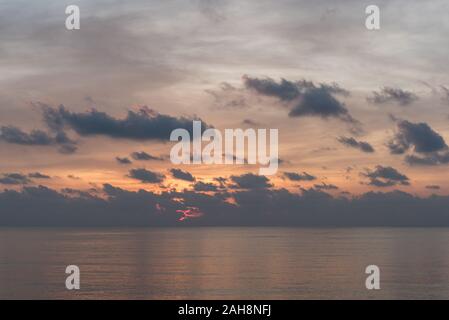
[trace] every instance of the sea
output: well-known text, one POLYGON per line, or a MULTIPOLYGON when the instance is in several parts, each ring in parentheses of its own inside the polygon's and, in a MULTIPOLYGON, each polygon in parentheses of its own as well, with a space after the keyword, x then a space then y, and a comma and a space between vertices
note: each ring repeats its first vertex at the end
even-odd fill
POLYGON ((199 227, 193 228, 137 228, 97 229, 37 228, 0 228, 0 299, 251 299, 295 300, 300 299, 449 299, 449 228, 345 228, 199 227), (68 290, 66 286, 66 268, 73 265, 79 268, 80 290, 68 290), (378 266, 379 289, 370 289, 366 287, 367 266, 378 266))

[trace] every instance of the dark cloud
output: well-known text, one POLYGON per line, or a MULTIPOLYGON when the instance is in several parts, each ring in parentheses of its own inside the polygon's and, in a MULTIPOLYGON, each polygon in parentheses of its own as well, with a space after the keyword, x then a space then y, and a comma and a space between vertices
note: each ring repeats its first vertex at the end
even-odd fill
POLYGON ((165 176, 159 173, 147 170, 143 168, 139 168, 141 169, 131 169, 129 172, 129 177, 139 180, 144 183, 159 183, 163 181, 165 177, 165 176))
POLYGON ((336 84, 320 84, 316 85, 310 81, 302 80, 294 82, 282 79, 279 83, 270 78, 261 79, 244 76, 243 80, 246 88, 252 90, 261 95, 275 97, 281 101, 289 104, 290 108, 289 117, 315 116, 320 117, 325 119, 330 118, 337 118, 357 126, 353 130, 359 131, 360 123, 352 117, 344 104, 336 99, 335 95, 349 95, 348 91, 340 87, 336 84))
POLYGON ((14 144, 30 146, 50 146, 54 145, 59 147, 59 152, 66 154, 72 153, 76 151, 76 143, 67 137, 67 135, 62 132, 57 132, 54 136, 42 130, 33 130, 28 133, 19 128, 12 126, 2 126, 0 129, 0 140, 4 141, 11 144, 14 144))
POLYGON ((340 189, 336 186, 332 184, 327 184, 323 182, 322 184, 315 184, 313 187, 318 190, 337 190, 340 189))
POLYGON ((33 130, 29 133, 24 132, 19 128, 12 126, 1 126, 1 134, 0 136, 3 141, 14 144, 29 145, 50 145, 55 143, 54 139, 45 132, 41 130, 33 130))
POLYGON ((36 179, 50 179, 51 177, 47 175, 43 174, 39 172, 33 172, 35 173, 30 173, 29 172, 28 177, 36 179))
POLYGON ((414 123, 404 120, 397 122, 397 132, 392 140, 388 144, 392 153, 397 154, 403 153, 413 147, 413 151, 420 153, 429 153, 443 150, 447 148, 447 145, 442 136, 436 132, 426 123, 414 123))
POLYGON ((431 190, 440 190, 441 188, 440 186, 436 185, 428 185, 424 188, 431 190))
POLYGON ((305 172, 301 173, 289 172, 284 172, 283 175, 287 178, 292 181, 311 181, 316 180, 316 177, 305 172))
POLYGON ((195 181, 195 177, 193 175, 186 171, 180 170, 182 169, 172 168, 170 171, 173 177, 177 179, 188 181, 192 182, 195 181))
POLYGON ((293 193, 285 189, 255 189, 239 191, 232 193, 205 193, 186 190, 179 192, 174 191, 155 193, 143 190, 129 191, 108 184, 104 184, 101 196, 75 190, 59 192, 43 186, 33 187, 23 187, 21 191, 5 190, 0 192, 0 226, 44 226, 84 227, 169 226, 338 226, 344 227, 357 226, 400 226, 404 227, 449 226, 449 197, 433 195, 426 198, 420 198, 404 192, 397 191, 385 193, 371 192, 355 197, 332 196, 322 191, 314 189, 303 189, 301 193, 293 193), (184 212, 189 209, 202 214, 186 220, 184 212), (228 201, 229 197, 233 199, 232 203, 228 201))
POLYGON ((213 180, 217 182, 218 182, 219 186, 221 187, 219 188, 224 188, 226 187, 226 183, 228 180, 227 178, 223 177, 214 177, 213 180))
POLYGON ((235 183, 234 187, 244 189, 262 189, 272 187, 272 185, 267 177, 262 175, 256 175, 251 173, 247 173, 239 176, 234 175, 230 177, 230 180, 235 183))
POLYGON ((19 173, 3 173, 0 177, 0 184, 11 185, 21 185, 30 183, 31 181, 27 176, 19 173))
MULTIPOLYGON (((289 81, 282 78, 278 84, 274 79, 268 78, 261 79, 257 78, 252 78, 245 75, 243 78, 244 84, 246 88, 253 90, 259 94, 267 96, 275 97, 283 101, 291 101, 297 98, 301 95, 301 88, 298 83, 289 81)), ((314 85, 311 83, 303 83, 304 87, 309 88, 314 85)))
POLYGON ((374 148, 367 142, 362 141, 358 141, 352 137, 341 137, 337 138, 337 140, 344 145, 354 148, 358 149, 366 153, 371 153, 375 152, 374 148))
POLYGON ((329 90, 323 87, 307 90, 302 96, 300 101, 292 109, 289 114, 291 117, 312 116, 316 116, 324 118, 336 117, 346 122, 355 123, 357 122, 349 113, 345 105, 336 99, 329 90))
POLYGON ((414 123, 404 120, 399 120, 397 123, 397 131, 393 137, 387 144, 391 154, 402 154, 409 152, 405 157, 406 162, 411 165, 436 165, 449 163, 449 154, 448 147, 443 137, 435 131, 426 123, 414 123))
POLYGON ((212 183, 206 183, 201 181, 197 181, 193 186, 195 191, 202 192, 214 192, 218 191, 218 186, 212 183))
POLYGON ((132 164, 132 161, 126 157, 116 157, 116 161, 120 164, 126 165, 131 164, 132 164))
POLYGON ((391 167, 384 167, 379 165, 373 170, 368 170, 361 175, 369 179, 368 185, 379 187, 387 187, 399 185, 407 186, 410 185, 409 178, 395 169, 391 167))
POLYGON ((134 160, 147 161, 153 160, 162 161, 163 159, 164 158, 154 156, 143 151, 139 152, 133 152, 131 155, 131 156, 134 160))
POLYGON ((421 155, 416 155, 414 154, 405 156, 405 162, 411 165, 433 166, 439 165, 442 164, 448 164, 449 162, 449 152, 445 151, 446 152, 436 152, 431 154, 421 155))
MULTIPOLYGON (((43 108, 44 119, 47 125, 55 130, 61 130, 64 128, 69 128, 73 130, 81 136, 102 135, 116 138, 120 138, 136 140, 149 140, 153 139, 160 140, 168 140, 172 131, 179 128, 186 129, 192 136, 192 121, 201 119, 182 117, 178 118, 160 114, 146 107, 142 107, 136 111, 128 111, 127 116, 122 119, 118 119, 104 112, 100 112, 95 109, 85 112, 78 113, 69 111, 63 106, 56 108, 45 106, 43 108)), ((209 126, 203 122, 203 131, 209 126)))
POLYGON ((417 100, 418 100, 418 96, 411 92, 400 89, 401 88, 383 87, 380 92, 373 91, 373 97, 368 97, 367 100, 376 104, 382 104, 392 102, 397 103, 403 106, 408 105, 417 100))

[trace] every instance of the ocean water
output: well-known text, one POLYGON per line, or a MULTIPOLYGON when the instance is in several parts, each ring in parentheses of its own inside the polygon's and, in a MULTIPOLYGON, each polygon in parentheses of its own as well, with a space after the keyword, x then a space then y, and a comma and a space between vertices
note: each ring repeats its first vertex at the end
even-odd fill
POLYGON ((426 299, 449 299, 449 229, 423 228, 350 228, 346 229, 258 228, 195 228, 173 229, 17 229, 1 228, 0 233, 0 299, 426 299), (81 290, 71 292, 65 288, 65 269, 67 265, 78 265, 81 271, 81 290), (365 267, 373 264, 380 267, 381 289, 368 291, 365 287, 365 267))

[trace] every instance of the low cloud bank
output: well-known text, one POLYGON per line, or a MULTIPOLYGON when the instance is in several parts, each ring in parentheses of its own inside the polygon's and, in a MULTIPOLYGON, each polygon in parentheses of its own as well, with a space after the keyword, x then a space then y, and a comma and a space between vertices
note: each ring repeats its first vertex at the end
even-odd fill
POLYGON ((6 190, 0 193, 0 226, 31 226, 102 227, 196 226, 330 226, 348 227, 353 226, 449 226, 449 196, 432 196, 425 198, 420 198, 407 193, 396 191, 386 193, 370 192, 354 198, 334 197, 319 189, 303 189, 296 194, 284 189, 253 188, 231 192, 227 191, 212 193, 214 194, 185 190, 181 192, 171 191, 158 194, 143 190, 129 191, 106 184, 94 194, 82 191, 68 190, 57 191, 43 186, 33 187, 23 187, 20 191, 6 190), (186 211, 199 213, 192 216, 185 216, 186 211))

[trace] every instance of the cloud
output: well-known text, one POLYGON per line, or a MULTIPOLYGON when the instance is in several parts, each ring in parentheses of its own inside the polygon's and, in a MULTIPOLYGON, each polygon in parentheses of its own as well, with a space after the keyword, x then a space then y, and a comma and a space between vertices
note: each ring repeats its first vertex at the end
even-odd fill
POLYGON ((121 158, 123 157, 117 157, 115 158, 118 163, 121 164, 125 165, 132 164, 132 162, 129 158, 125 157, 121 158))
POLYGON ((338 141, 344 145, 354 148, 358 149, 366 153, 371 153, 375 152, 374 148, 367 142, 362 141, 358 141, 355 139, 351 137, 341 137, 337 138, 337 142, 338 141))
POLYGON ((22 174, 18 173, 3 173, 1 177, 0 178, 0 184, 11 185, 18 185, 27 184, 31 182, 31 180, 26 176, 22 174))
MULTIPOLYGON (((293 82, 283 79, 278 84, 273 78, 258 79, 260 78, 252 78, 246 75, 243 78, 244 84, 247 89, 250 89, 262 95, 268 96, 275 97, 283 101, 291 101, 297 98, 301 95, 301 88, 297 83, 293 82)), ((304 87, 308 88, 314 85, 311 83, 304 83, 304 87)))
POLYGON ((449 88, 448 88, 445 86, 441 86, 441 91, 442 89, 443 95, 442 100, 449 103, 449 88))
POLYGON ((234 187, 244 189, 262 189, 272 187, 272 184, 271 184, 269 179, 265 176, 252 174, 253 173, 248 173, 238 176, 232 175, 230 178, 231 181, 235 183, 234 187))
POLYGON ((13 126, 2 126, 0 129, 0 140, 12 144, 24 145, 29 146, 51 146, 55 145, 59 147, 59 152, 66 154, 72 153, 76 151, 76 143, 68 138, 65 134, 60 132, 55 135, 52 135, 42 130, 33 130, 28 133, 17 127, 13 126))
POLYGON ((29 172, 28 177, 38 179, 50 179, 51 177, 47 175, 43 174, 39 172, 33 172, 35 173, 30 173, 29 172))
MULTIPOLYGON (((104 112, 100 112, 95 109, 89 111, 78 113, 69 111, 62 105, 57 108, 46 106, 42 108, 46 124, 51 128, 61 130, 66 127, 71 129, 82 136, 87 136, 102 135, 114 138, 119 138, 135 140, 168 140, 172 131, 179 128, 186 129, 192 136, 192 120, 202 120, 195 118, 179 117, 179 118, 161 114, 153 110, 146 107, 142 107, 136 111, 128 111, 126 117, 121 119, 116 118, 104 112)), ((209 126, 202 121, 202 129, 206 130, 209 126)))
POLYGON ((131 156, 134 160, 147 161, 153 160, 162 161, 163 159, 164 158, 153 156, 143 151, 141 152, 133 152, 131 155, 131 156))
POLYGON ((424 188, 431 190, 440 190, 441 188, 440 186, 436 185, 428 185, 424 188))
POLYGON ((3 141, 14 144, 29 145, 50 145, 54 143, 54 139, 45 132, 41 130, 34 130, 29 133, 24 132, 19 128, 12 126, 1 126, 1 134, 0 136, 3 141))
POLYGON ((218 186, 212 183, 206 183, 201 181, 197 181, 193 186, 195 191, 200 192, 214 192, 218 191, 218 186))
POLYGON ((436 132, 426 123, 414 123, 404 120, 397 122, 397 132, 394 137, 389 143, 390 151, 394 154, 401 154, 413 147, 414 151, 420 153, 429 153, 443 150, 448 147, 442 136, 436 132))
POLYGON ((235 109, 235 110, 247 108, 249 107, 247 99, 242 88, 237 88, 230 84, 225 82, 222 82, 218 90, 214 90, 210 89, 205 90, 206 93, 213 97, 215 107, 221 109, 228 109, 230 110, 235 109))
POLYGON ((361 175, 369 179, 368 185, 379 187, 387 187, 399 185, 407 186, 410 185, 409 178, 395 169, 391 167, 384 167, 379 165, 373 170, 368 170, 361 175))
POLYGON ((314 88, 309 90, 304 93, 300 101, 290 110, 289 116, 293 117, 312 116, 317 116, 325 119, 333 117, 351 123, 358 123, 349 113, 345 105, 336 99, 329 90, 322 87, 318 88, 314 88))
POLYGON ((195 177, 191 174, 188 172, 175 168, 171 168, 170 171, 173 177, 177 179, 188 181, 192 182, 195 181, 195 177))
POLYGON ((405 162, 411 165, 433 166, 439 165, 442 164, 448 164, 449 162, 449 152, 445 151, 447 152, 427 154, 427 155, 422 156, 418 155, 411 154, 413 155, 406 155, 405 158, 405 162))
POLYGON ((314 187, 315 189, 320 190, 335 190, 339 189, 338 187, 332 184, 327 184, 323 182, 322 184, 315 184, 314 187))
POLYGON ((128 191, 105 183, 100 196, 82 191, 59 192, 43 186, 31 187, 24 187, 20 190, 0 190, 0 226, 43 226, 85 227, 168 226, 174 227, 191 226, 338 226, 344 227, 357 226, 400 226, 404 227, 449 226, 449 216, 447 212, 449 205, 449 197, 433 195, 426 198, 420 198, 404 192, 396 191, 386 193, 370 192, 354 197, 332 196, 322 191, 314 189, 303 189, 301 193, 293 193, 285 189, 256 189, 237 191, 231 193, 203 193, 187 190, 180 192, 173 191, 160 193, 155 193, 144 190, 128 191), (201 212, 201 216, 190 219, 182 219, 186 210, 201 212), (227 200, 232 197, 232 203, 227 200))
POLYGON ((257 122, 253 120, 249 119, 244 119, 242 122, 242 124, 246 126, 250 126, 255 127, 260 126, 260 123, 257 122))
POLYGON ((405 120, 397 121, 397 131, 387 144, 391 154, 404 154, 410 152, 405 157, 406 162, 411 165, 436 165, 449 163, 449 154, 448 147, 443 137, 435 131, 426 123, 413 123, 405 120))
POLYGON ((226 187, 226 183, 228 180, 227 178, 223 177, 214 177, 213 180, 217 182, 218 182, 219 186, 221 187, 219 188, 224 188, 226 187))
POLYGON ((139 180, 144 183, 158 183, 162 182, 165 178, 165 176, 159 173, 153 172, 142 168, 138 169, 131 169, 129 172, 129 177, 139 180))
MULTIPOLYGON (((352 124, 358 127, 360 123, 352 117, 344 104, 336 99, 335 95, 341 95, 345 96, 350 95, 348 91, 338 86, 338 84, 321 84, 315 85, 312 81, 303 80, 292 82, 282 78, 279 83, 270 78, 261 79, 244 76, 243 79, 245 87, 261 95, 272 97, 276 98, 285 103, 290 107, 289 117, 317 116, 325 119, 332 118, 337 118, 341 120, 352 124)), ((355 132, 361 128, 354 128, 355 132)))
POLYGON ((415 101, 418 100, 418 96, 411 92, 400 89, 401 88, 383 87, 380 92, 374 91, 372 97, 367 98, 368 101, 377 104, 383 104, 392 102, 397 103, 403 106, 409 105, 415 101))
POLYGON ((301 173, 289 172, 284 172, 283 175, 287 178, 292 181, 311 181, 316 180, 316 177, 305 172, 301 173))

